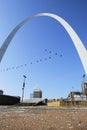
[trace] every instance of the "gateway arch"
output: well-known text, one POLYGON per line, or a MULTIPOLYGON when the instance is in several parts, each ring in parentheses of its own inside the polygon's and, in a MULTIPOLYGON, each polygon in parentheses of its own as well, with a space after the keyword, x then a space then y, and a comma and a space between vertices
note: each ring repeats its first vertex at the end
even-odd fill
POLYGON ((37 15, 30 16, 25 19, 15 27, 12 31, 8 36, 2 45, 0 49, 0 63, 2 59, 6 51, 6 50, 10 43, 12 39, 15 35, 18 30, 27 22, 32 19, 36 17, 43 16, 47 16, 52 18, 58 21, 65 29, 68 33, 73 42, 74 45, 77 51, 83 66, 84 70, 87 76, 87 51, 82 42, 74 30, 64 19, 59 16, 55 14, 49 13, 38 13, 40 14, 35 14, 37 15))

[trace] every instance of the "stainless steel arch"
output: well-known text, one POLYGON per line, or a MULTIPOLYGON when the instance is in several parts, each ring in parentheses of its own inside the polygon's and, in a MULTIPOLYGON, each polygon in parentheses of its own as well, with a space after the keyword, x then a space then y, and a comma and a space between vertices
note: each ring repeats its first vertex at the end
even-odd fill
POLYGON ((82 42, 72 27, 62 18, 57 15, 50 13, 40 13, 35 15, 34 15, 27 18, 17 25, 8 36, 5 41, 2 45, 0 49, 0 63, 2 59, 6 51, 6 50, 10 43, 12 39, 16 33, 25 23, 33 18, 41 16, 46 16, 54 18, 56 20, 61 23, 61 24, 65 29, 68 33, 71 38, 76 49, 78 53, 82 63, 84 69, 87 76, 87 51, 82 42))

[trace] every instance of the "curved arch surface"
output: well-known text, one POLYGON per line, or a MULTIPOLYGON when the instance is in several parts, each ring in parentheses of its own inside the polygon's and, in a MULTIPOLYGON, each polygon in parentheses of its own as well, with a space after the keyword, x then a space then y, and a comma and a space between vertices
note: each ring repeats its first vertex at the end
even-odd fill
POLYGON ((30 16, 25 19, 15 27, 12 31, 8 36, 2 45, 0 49, 0 63, 2 59, 7 49, 7 48, 9 45, 12 39, 18 30, 28 21, 36 17, 43 16, 47 16, 53 18, 59 22, 61 23, 61 24, 65 29, 68 33, 71 38, 76 49, 78 53, 82 63, 84 69, 87 76, 87 51, 82 42, 74 30, 64 19, 59 16, 55 14, 49 13, 40 13, 32 16, 30 16))

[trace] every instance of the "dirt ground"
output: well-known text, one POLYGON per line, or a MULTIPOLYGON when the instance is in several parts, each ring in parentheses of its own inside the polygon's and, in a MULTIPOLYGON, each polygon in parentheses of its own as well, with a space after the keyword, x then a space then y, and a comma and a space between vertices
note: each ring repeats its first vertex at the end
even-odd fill
POLYGON ((27 107, 29 106, 24 107, 24 106, 19 107, 13 106, 0 106, 0 130, 71 130, 87 130, 87 108, 57 108, 39 107, 27 107))

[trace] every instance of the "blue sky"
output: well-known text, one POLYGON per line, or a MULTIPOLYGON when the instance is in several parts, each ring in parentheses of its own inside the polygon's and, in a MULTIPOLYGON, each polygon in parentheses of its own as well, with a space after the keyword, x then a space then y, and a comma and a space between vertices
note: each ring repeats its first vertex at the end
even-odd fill
MULTIPOLYGON (((23 79, 23 75, 27 75, 26 81, 25 94, 25 98, 29 98, 31 93, 33 92, 33 89, 38 88, 42 90, 43 94, 43 98, 58 98, 62 97, 66 98, 70 91, 81 91, 82 75, 85 73, 79 57, 75 48, 69 36, 63 27, 55 20, 51 18, 47 17, 38 17, 28 22, 20 29, 12 40, 0 64, 0 89, 4 90, 4 94, 15 95, 21 96, 22 90, 23 79)), ((39 13, 46 12, 53 13, 58 15, 64 19, 71 25, 78 35, 84 44, 87 49, 87 28, 86 30, 87 22, 87 9, 86 4, 87 6, 87 1, 85 0, 43 0, 45 1, 37 0, 0 0, 0 47, 4 41, 14 27, 27 17, 39 13)))

